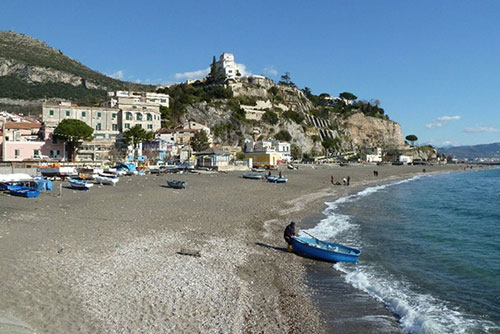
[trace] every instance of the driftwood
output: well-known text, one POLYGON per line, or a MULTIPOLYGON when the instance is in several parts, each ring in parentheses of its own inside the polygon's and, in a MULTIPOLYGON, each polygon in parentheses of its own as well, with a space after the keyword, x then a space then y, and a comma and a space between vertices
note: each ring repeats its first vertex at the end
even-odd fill
POLYGON ((199 250, 195 250, 185 249, 184 248, 177 252, 177 254, 184 255, 192 256, 197 257, 201 257, 200 252, 199 250))

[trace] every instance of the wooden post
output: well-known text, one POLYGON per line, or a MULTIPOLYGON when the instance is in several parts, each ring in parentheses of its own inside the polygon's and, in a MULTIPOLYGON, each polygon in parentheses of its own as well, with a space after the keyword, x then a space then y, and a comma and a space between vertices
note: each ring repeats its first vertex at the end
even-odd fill
POLYGON ((58 197, 62 197, 62 182, 59 187, 59 193, 58 197))

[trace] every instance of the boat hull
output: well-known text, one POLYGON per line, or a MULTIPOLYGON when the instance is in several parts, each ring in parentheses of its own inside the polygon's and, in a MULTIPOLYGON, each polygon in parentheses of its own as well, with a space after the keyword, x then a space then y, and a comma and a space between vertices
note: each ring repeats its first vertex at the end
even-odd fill
POLYGON ((321 241, 314 239, 297 236, 292 238, 292 248, 295 253, 302 256, 313 259, 330 262, 357 262, 357 261, 362 251, 356 249, 333 243, 321 241))
POLYGON ((22 197, 31 198, 38 197, 40 194, 41 193, 37 190, 32 188, 24 187, 20 187, 22 188, 14 189, 10 189, 9 192, 12 195, 22 197))
POLYGON ((69 179, 69 181, 71 188, 79 190, 88 190, 94 185, 91 183, 89 183, 85 181, 72 179, 69 179))
POLYGON ((253 179, 258 180, 262 179, 262 175, 258 174, 249 173, 245 173, 241 176, 244 178, 249 179, 253 179))
POLYGON ((167 180, 167 183, 168 187, 178 189, 185 189, 187 185, 187 182, 183 181, 177 181, 167 180))

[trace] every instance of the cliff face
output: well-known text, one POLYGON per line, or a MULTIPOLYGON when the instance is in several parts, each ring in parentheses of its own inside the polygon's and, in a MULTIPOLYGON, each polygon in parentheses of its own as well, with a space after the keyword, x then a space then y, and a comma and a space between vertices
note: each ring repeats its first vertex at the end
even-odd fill
POLYGON ((405 145, 400 125, 395 122, 372 117, 366 116, 361 113, 357 113, 347 118, 343 123, 343 127, 353 146, 357 148, 370 147, 380 147, 388 149, 402 149, 405 145))

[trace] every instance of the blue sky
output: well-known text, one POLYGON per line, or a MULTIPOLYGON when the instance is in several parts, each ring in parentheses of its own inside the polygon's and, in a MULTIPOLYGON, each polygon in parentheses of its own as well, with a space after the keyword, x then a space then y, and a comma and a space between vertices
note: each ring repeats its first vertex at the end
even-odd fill
POLYGON ((500 141, 500 106, 495 101, 500 92, 500 1, 476 0, 471 1, 447 0, 392 1, 364 0, 297 1, 287 0, 259 1, 201 1, 183 0, 175 1, 67 1, 0 0, 0 29, 25 33, 41 40, 94 69, 124 80, 158 84, 182 81, 205 71, 214 56, 226 52, 234 52, 237 62, 245 65, 248 73, 265 75, 277 81, 285 71, 290 72, 292 80, 301 88, 309 86, 315 94, 326 93, 337 95, 343 91, 350 91, 362 99, 379 99, 389 117, 402 125, 403 135, 416 134, 420 144, 430 143, 436 146, 480 144, 500 141))

